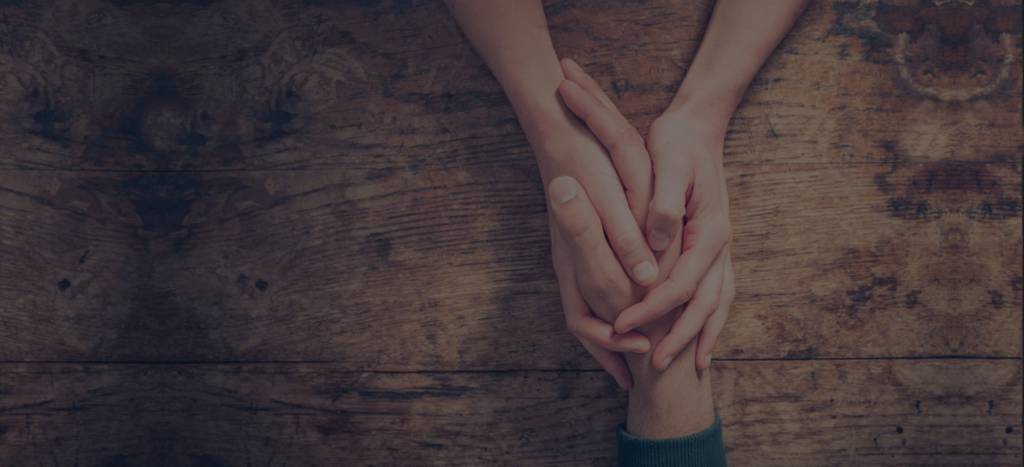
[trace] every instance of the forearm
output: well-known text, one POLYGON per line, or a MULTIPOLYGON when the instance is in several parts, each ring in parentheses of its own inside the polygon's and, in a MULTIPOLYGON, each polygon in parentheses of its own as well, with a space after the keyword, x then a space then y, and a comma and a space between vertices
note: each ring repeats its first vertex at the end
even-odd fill
POLYGON ((558 98, 558 86, 564 79, 549 33, 542 5, 539 0, 446 0, 447 5, 473 46, 482 57, 505 91, 530 143, 535 149, 543 170, 547 152, 538 150, 559 133, 578 125, 558 98))
POLYGON ((807 0, 780 0, 767 2, 762 0, 719 0, 716 4, 708 26, 698 50, 674 99, 666 112, 693 112, 723 135, 731 117, 757 72, 792 26, 807 0))
MULTIPOLYGON (((682 84, 668 109, 655 125, 666 125, 674 131, 684 128, 690 134, 699 136, 696 140, 723 142, 727 125, 750 83, 762 65, 790 28, 803 7, 805 0, 782 0, 767 2, 760 0, 718 0, 703 40, 682 84)), ((633 435, 649 438, 677 438, 701 431, 714 423, 714 412, 710 383, 710 370, 696 370, 696 354, 698 339, 694 339, 682 352, 675 356, 668 368, 661 372, 651 366, 650 354, 629 356, 627 360, 635 383, 629 399, 627 430, 633 435)), ((641 328, 655 346, 676 320, 677 313, 669 313, 657 322, 641 328)), ((720 149, 707 153, 721 154, 720 149)), ((673 247, 678 249, 678 237, 673 247)))

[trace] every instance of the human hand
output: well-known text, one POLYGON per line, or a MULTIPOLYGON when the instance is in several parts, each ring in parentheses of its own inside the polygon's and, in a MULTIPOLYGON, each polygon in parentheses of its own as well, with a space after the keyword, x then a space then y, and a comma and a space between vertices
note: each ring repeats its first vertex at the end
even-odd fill
MULTIPOLYGON (((648 338, 634 332, 624 335, 615 333, 611 324, 621 310, 639 301, 646 290, 631 283, 617 263, 608 245, 600 217, 592 205, 590 192, 570 176, 559 176, 550 181, 548 188, 553 263, 559 280, 567 326, 602 366, 625 388, 631 387, 633 382, 630 366, 620 352, 646 353, 650 347, 648 339, 656 340, 667 332, 671 324, 662 322, 646 325, 640 329, 648 338)), ((599 143, 618 156, 617 164, 621 165, 636 162, 632 175, 608 181, 611 186, 629 186, 627 192, 638 196, 630 199, 636 221, 642 225, 651 193, 651 185, 649 157, 642 139, 595 82, 577 71, 579 67, 569 60, 564 60, 562 69, 566 76, 576 78, 583 86, 565 80, 559 88, 564 102, 579 114, 599 143)), ((678 235, 671 247, 659 255, 659 275, 656 282, 661 281, 679 256, 681 242, 678 235)), ((590 163, 600 167, 600 160, 590 163)))
MULTIPOLYGON (((600 110, 588 113, 584 119, 589 129, 579 128, 587 137, 579 140, 566 151, 538 159, 542 161, 572 161, 568 169, 554 172, 589 176, 588 181, 579 181, 571 175, 545 176, 551 217, 552 259, 558 279, 568 328, 624 389, 633 386, 630 370, 621 352, 647 353, 650 348, 649 339, 638 333, 617 334, 611 325, 620 311, 640 300, 646 290, 632 283, 618 262, 606 236, 614 240, 616 234, 608 232, 608 223, 601 214, 596 199, 603 197, 616 201, 615 195, 625 194, 631 218, 611 225, 635 223, 638 241, 647 246, 639 227, 644 221, 652 187, 650 159, 640 135, 621 115, 595 82, 583 78, 584 88, 562 91, 563 99, 579 113, 590 104, 601 106, 600 110), (581 96, 594 100, 578 105, 581 96)), ((676 238, 674 253, 658 255, 657 271, 668 272, 677 256, 681 242, 676 238)), ((563 63, 563 74, 577 76, 570 60, 563 63)), ((662 335, 648 325, 640 330, 650 336, 662 335)), ((550 174, 553 170, 542 162, 542 174, 550 174)), ((658 274, 651 285, 664 279, 665 274, 658 274)), ((567 80, 562 86, 573 86, 567 80)))
POLYGON ((566 224, 562 226, 554 216, 559 211, 554 200, 549 201, 552 261, 558 281, 567 328, 577 337, 585 348, 624 390, 631 388, 634 380, 621 352, 647 353, 651 347, 649 339, 638 332, 616 333, 611 325, 620 311, 639 300, 643 289, 634 283, 653 283, 659 278, 657 260, 647 246, 641 226, 651 191, 651 171, 650 160, 642 143, 638 147, 620 148, 610 156, 590 132, 576 121, 570 119, 572 126, 554 128, 537 138, 538 162, 549 199, 565 195, 567 189, 582 195, 564 208, 566 224), (632 270, 632 277, 626 272, 632 270))
MULTIPOLYGON (((652 437, 676 437, 695 432, 710 425, 715 420, 709 379, 703 372, 697 371, 696 356, 697 344, 686 346, 671 365, 657 366, 652 353, 642 354, 611 355, 624 360, 634 384, 630 391, 626 426, 631 433, 652 437)), ((613 147, 640 143, 637 132, 618 111, 596 83, 570 60, 563 60, 563 72, 568 79, 560 85, 559 92, 567 106, 582 119, 603 145, 613 147)), ((581 276, 601 271, 600 263, 584 264, 587 259, 595 260, 602 244, 599 223, 592 210, 588 210, 586 194, 571 178, 561 177, 553 181, 549 190, 553 223, 565 236, 570 244, 576 244, 581 276)), ((668 335, 678 320, 681 307, 672 312, 636 328, 657 344, 668 335)), ((669 246, 659 254, 659 282, 663 279, 681 257, 681 229, 677 229, 669 246)), ((725 316, 725 312, 716 314, 719 330, 725 316)), ((611 316, 618 314, 618 305, 612 305, 611 316)), ((631 152, 646 154, 641 148, 631 152)), ((631 304, 643 297, 640 293, 631 304)), ((642 224, 646 218, 640 216, 639 220, 642 224)), ((592 301, 597 308, 601 303, 592 301)))
MULTIPOLYGON (((730 233, 727 196, 722 165, 722 147, 725 133, 712 130, 719 127, 685 113, 668 112, 652 125, 646 146, 654 155, 655 189, 646 220, 649 244, 657 250, 666 250, 678 236, 686 215, 682 258, 669 265, 671 272, 666 280, 651 290, 642 300, 621 312, 615 322, 616 331, 624 332, 656 323, 661 330, 652 359, 652 366, 664 370, 686 345, 701 332, 695 359, 698 369, 710 366, 710 352, 724 324, 735 293, 734 276, 728 244, 730 233), (687 307, 666 332, 663 328, 666 320, 661 318, 685 303, 687 307)), ((587 124, 602 143, 611 148, 633 145, 639 137, 597 85, 580 67, 570 60, 563 60, 563 70, 568 80, 560 86, 560 93, 567 106, 587 124)))
POLYGON ((683 227, 683 252, 665 281, 653 289, 639 302, 622 311, 614 324, 617 332, 626 332, 660 317, 685 303, 685 309, 666 336, 657 345, 652 356, 654 365, 660 369, 666 368, 680 351, 699 334, 698 348, 696 353, 697 367, 702 369, 710 366, 712 348, 723 326, 735 294, 734 274, 729 245, 731 238, 727 193, 722 158, 724 139, 724 126, 709 122, 689 111, 670 111, 659 117, 651 126, 647 141, 654 162, 655 184, 646 225, 649 244, 658 251, 683 227))

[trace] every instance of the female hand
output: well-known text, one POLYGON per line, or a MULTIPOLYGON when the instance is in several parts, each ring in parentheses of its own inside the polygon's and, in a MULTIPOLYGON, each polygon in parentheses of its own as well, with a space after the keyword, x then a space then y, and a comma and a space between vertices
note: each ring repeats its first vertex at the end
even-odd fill
POLYGON ((727 192, 722 159, 724 133, 695 115, 684 112, 669 112, 661 116, 652 124, 647 144, 654 160, 655 186, 647 221, 648 241, 655 250, 660 249, 683 227, 683 253, 666 280, 647 294, 642 301, 624 310, 614 323, 617 332, 626 332, 656 319, 685 303, 684 312, 654 350, 654 364, 663 369, 700 332, 700 344, 696 355, 698 368, 710 367, 711 350, 722 328, 735 293, 733 268, 728 245, 731 239, 727 192))
MULTIPOLYGON (((646 218, 648 242, 654 250, 665 250, 682 229, 682 254, 674 264, 666 279, 648 292, 641 301, 623 310, 615 321, 616 332, 624 333, 653 322, 684 304, 685 309, 654 349, 652 364, 662 370, 700 333, 696 356, 698 369, 710 366, 710 353, 723 326, 735 295, 734 274, 728 243, 731 235, 727 196, 722 159, 724 132, 689 113, 668 112, 657 119, 652 125, 646 146, 654 160, 654 192, 646 218)), ((635 131, 623 130, 624 119, 600 90, 589 76, 571 61, 563 60, 563 67, 570 85, 563 84, 559 91, 568 107, 585 121, 602 143, 612 148, 633 143, 635 131), (585 86, 592 97, 580 92, 585 86)))

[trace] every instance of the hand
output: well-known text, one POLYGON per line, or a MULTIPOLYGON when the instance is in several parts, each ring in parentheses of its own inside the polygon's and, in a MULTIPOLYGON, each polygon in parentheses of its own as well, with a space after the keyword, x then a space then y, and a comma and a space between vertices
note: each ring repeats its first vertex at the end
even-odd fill
POLYGON ((631 389, 633 385, 632 375, 621 352, 647 353, 651 347, 649 339, 634 330, 624 334, 617 334, 611 325, 620 310, 637 301, 638 297, 607 243, 600 220, 585 190, 571 176, 558 176, 548 186, 552 261, 559 285, 562 304, 567 328, 604 369, 613 377, 622 389, 631 389))
MULTIPOLYGON (((703 339, 684 348, 670 366, 666 363, 656 365, 653 352, 645 355, 625 354, 625 360, 634 384, 629 394, 627 425, 629 432, 647 437, 670 438, 693 433, 710 425, 715 420, 709 376, 697 369, 697 347, 711 343, 714 339, 703 339)), ((639 143, 636 132, 603 93, 598 85, 569 60, 563 60, 563 69, 568 80, 560 85, 559 92, 567 106, 585 122, 605 147, 627 147, 639 143)), ((600 247, 600 227, 592 209, 588 210, 587 199, 578 184, 567 176, 553 181, 549 190, 552 200, 551 214, 554 222, 572 243, 578 244, 577 256, 581 258, 593 257, 594 248, 587 248, 588 241, 600 247), (592 235, 592 240, 582 240, 585 235, 592 235), (570 191, 572 196, 562 195, 570 191)), ((661 342, 677 323, 681 307, 674 311, 638 328, 655 343, 661 342)), ((660 282, 681 257, 681 229, 676 229, 671 242, 659 255, 660 282)), ((722 329, 728 308, 726 303, 708 321, 709 329, 722 329)), ((596 266, 584 266, 578 273, 585 275, 592 272, 596 266)), ((632 148, 630 152, 643 153, 643 148, 632 148)), ((728 291, 724 291, 726 302, 732 301, 728 291)))
POLYGON ((549 200, 552 260, 558 281, 567 328, 578 338, 584 347, 624 390, 633 386, 632 376, 621 352, 647 353, 651 347, 649 339, 638 332, 616 333, 611 325, 620 311, 639 300, 643 291, 632 282, 624 267, 628 262, 619 260, 624 256, 649 255, 654 277, 642 276, 649 282, 657 279, 657 263, 647 246, 640 227, 651 191, 650 159, 641 143, 639 155, 629 151, 621 151, 611 158, 588 130, 576 123, 576 127, 560 132, 540 146, 545 155, 538 157, 549 200), (625 253, 617 257, 616 250, 625 253))
POLYGON ((697 115, 684 111, 672 111, 661 116, 652 124, 646 144, 654 159, 655 186, 647 221, 648 242, 656 250, 661 249, 683 227, 683 253, 666 280, 647 294, 642 301, 624 310, 614 323, 617 332, 626 332, 660 317, 681 305, 686 304, 684 311, 667 335, 657 345, 652 356, 655 366, 662 369, 700 332, 700 340, 696 354, 697 366, 702 369, 710 366, 711 351, 725 321, 735 294, 734 275, 729 245, 731 238, 727 193, 722 160, 724 133, 722 126, 709 124, 697 115))
MULTIPOLYGON (((686 308, 657 345, 652 356, 652 365, 662 371, 703 328, 695 358, 698 369, 710 366, 710 352, 723 326, 735 294, 734 277, 728 244, 730 233, 727 196, 722 163, 723 132, 714 131, 716 127, 682 113, 671 112, 660 117, 652 126, 646 147, 654 154, 655 190, 646 219, 649 243, 657 250, 665 250, 679 234, 686 214, 682 257, 672 265, 669 277, 645 296, 643 300, 623 311, 615 322, 616 331, 625 332, 652 323, 685 303, 686 308)), ((563 60, 563 69, 569 81, 560 85, 560 93, 569 108, 582 119, 607 148, 635 146, 639 137, 590 77, 571 60, 563 60)))
POLYGON ((546 188, 557 177, 567 175, 575 179, 587 192, 610 247, 626 275, 639 285, 652 285, 658 278, 657 261, 647 242, 641 227, 651 195, 651 162, 639 134, 634 133, 630 139, 634 144, 624 144, 606 149, 595 138, 593 134, 573 119, 568 127, 558 127, 549 131, 538 145, 538 161, 546 188))
MULTIPOLYGON (((588 90, 567 81, 562 83, 560 91, 565 101, 580 113, 593 104, 601 108, 588 114, 585 120, 590 130, 580 129, 587 137, 577 141, 588 151, 578 151, 579 146, 571 146, 542 160, 564 160, 575 155, 575 169, 561 171, 591 176, 588 182, 581 183, 571 176, 546 177, 551 218, 552 260, 558 278, 567 327, 623 388, 630 389, 633 381, 627 364, 620 352, 647 353, 650 348, 650 341, 639 333, 616 334, 611 325, 621 310, 637 302, 646 290, 632 284, 616 259, 605 235, 608 229, 593 200, 599 197, 624 193, 639 240, 647 247, 639 228, 643 223, 651 194, 651 169, 650 160, 640 135, 621 115, 595 82, 589 80, 573 62, 567 60, 562 63, 564 74, 578 78, 588 90), (593 140, 595 134, 601 143, 593 140)), ((663 255, 657 270, 668 271, 677 257, 680 243, 677 238, 674 255, 663 255)), ((664 279, 664 274, 657 274, 654 283, 664 279)), ((552 170, 542 164, 542 174, 552 170)))
MULTIPOLYGON (((633 285, 620 268, 607 243, 600 217, 594 208, 588 191, 572 177, 560 176, 551 181, 548 188, 553 263, 559 280, 568 327, 602 366, 625 388, 632 387, 633 380, 628 363, 619 352, 646 353, 650 347, 649 340, 634 332, 624 335, 615 333, 610 324, 621 310, 639 301, 646 290, 633 285)), ((620 154, 617 162, 620 166, 636 162, 634 177, 623 177, 630 189, 626 191, 644 197, 631 199, 637 222, 642 225, 651 191, 651 183, 649 158, 642 139, 595 82, 590 79, 572 60, 563 60, 563 72, 583 85, 567 80, 560 85, 560 93, 566 105, 583 118, 590 131, 614 154, 620 154)), ((677 236, 672 247, 658 258, 660 271, 667 272, 679 256, 681 241, 677 236)), ((651 338, 658 338, 666 333, 671 326, 671 322, 644 326, 641 330, 651 338)), ((610 180, 609 185, 621 186, 622 181, 610 180)), ((658 275, 657 282, 664 279, 665 273, 658 275)))

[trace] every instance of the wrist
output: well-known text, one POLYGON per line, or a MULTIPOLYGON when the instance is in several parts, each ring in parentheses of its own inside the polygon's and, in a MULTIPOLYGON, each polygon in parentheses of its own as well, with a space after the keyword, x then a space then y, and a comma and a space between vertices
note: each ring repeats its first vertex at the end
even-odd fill
POLYGON ((553 111, 549 111, 535 117, 521 119, 521 125, 533 150, 540 172, 541 177, 546 185, 552 179, 569 171, 573 163, 573 156, 580 152, 581 138, 587 138, 586 128, 572 117, 564 113, 562 109, 553 111))
POLYGON ((687 141, 689 146, 688 152, 692 154, 699 154, 714 157, 720 164, 722 161, 725 139, 729 121, 728 117, 717 117, 705 111, 701 111, 699 107, 681 107, 667 109, 663 114, 656 118, 650 127, 649 144, 654 146, 652 150, 657 153, 664 144, 663 135, 674 135, 669 137, 670 142, 679 140, 681 138, 687 141))
POLYGON ((712 424, 715 416, 710 381, 710 370, 694 371, 696 375, 683 378, 674 377, 671 373, 674 367, 669 367, 663 376, 652 384, 637 384, 630 392, 627 413, 627 430, 637 436, 656 439, 675 438, 699 432, 712 424))
MULTIPOLYGON (((634 381, 634 387, 630 390, 626 424, 628 432, 637 436, 649 438, 675 438, 695 433, 710 426, 714 420, 714 410, 710 379, 711 370, 697 370, 695 362, 696 342, 686 347, 664 371, 657 371, 651 364, 651 354, 626 356, 634 381)), ((660 338, 652 335, 652 342, 655 346, 660 338)))
POLYGON ((700 122, 712 135, 716 136, 720 135, 723 140, 725 132, 742 96, 742 92, 738 89, 708 90, 697 90, 689 89, 685 84, 673 99, 669 106, 662 115, 664 118, 692 123, 700 122))

